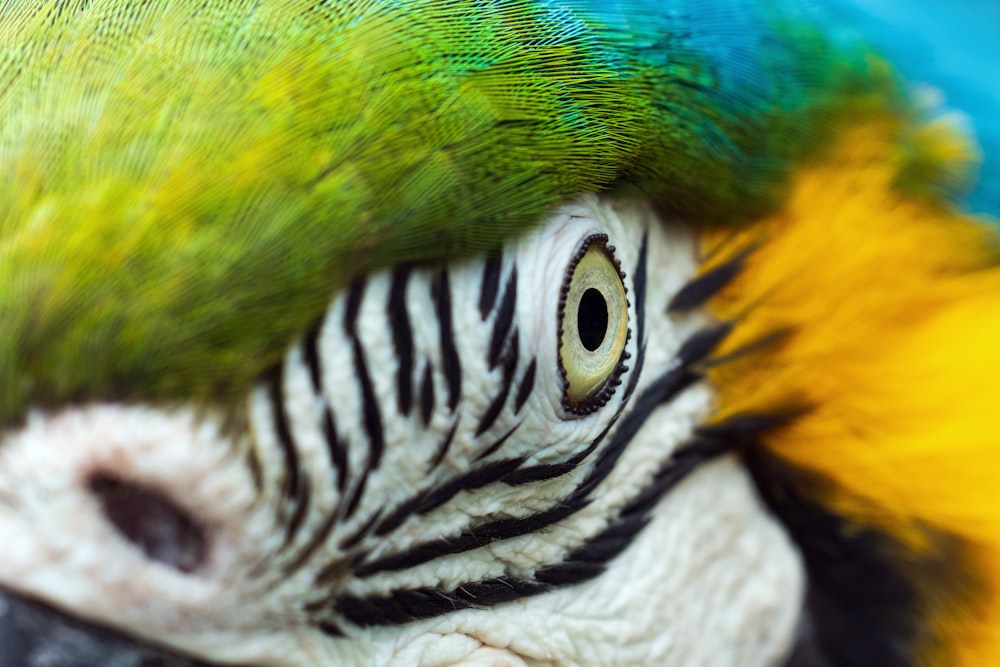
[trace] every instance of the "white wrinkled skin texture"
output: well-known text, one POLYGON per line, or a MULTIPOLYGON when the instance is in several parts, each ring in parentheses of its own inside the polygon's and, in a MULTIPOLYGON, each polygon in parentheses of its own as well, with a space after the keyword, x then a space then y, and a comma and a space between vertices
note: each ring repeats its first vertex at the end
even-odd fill
MULTIPOLYGON (((483 609, 468 609, 396 626, 361 628, 339 622, 346 636, 333 638, 315 629, 301 602, 315 596, 315 571, 342 556, 335 546, 322 549, 291 576, 280 572, 282 502, 277 491, 280 463, 264 389, 249 398, 251 433, 236 442, 222 435, 213 417, 182 408, 97 404, 32 415, 25 428, 3 435, 0 456, 0 586, 45 601, 73 615, 212 661, 279 667, 767 667, 781 664, 793 639, 803 593, 803 568, 792 545, 758 500, 748 476, 735 459, 726 457, 703 466, 664 496, 646 529, 600 575, 586 582, 483 609), (101 471, 153 488, 171 498, 207 528, 208 560, 188 575, 149 560, 111 526, 87 486, 88 475, 101 471), (265 485, 257 494, 243 456, 254 445, 263 465, 265 485)), ((680 343, 706 321, 701 315, 668 316, 665 304, 696 270, 691 234, 662 224, 642 206, 612 204, 590 197, 560 209, 540 228, 504 251, 505 258, 517 258, 517 328, 539 367, 535 388, 518 419, 522 424, 502 449, 540 463, 560 460, 589 443, 623 399, 621 386, 609 404, 592 415, 568 417, 561 408, 556 313, 567 261, 588 233, 607 233, 626 274, 634 267, 643 229, 650 230, 645 328, 646 358, 635 396, 668 368, 680 343)), ((651 414, 586 509, 538 533, 499 542, 403 570, 336 582, 337 590, 360 596, 386 594, 397 588, 445 587, 511 572, 526 576, 601 531, 711 411, 711 389, 697 384, 651 414)), ((394 371, 379 296, 389 279, 373 275, 357 323, 385 424, 385 458, 370 478, 355 515, 331 536, 348 534, 382 506, 394 506, 421 484, 433 484, 470 468, 482 443, 461 419, 449 454, 432 474, 423 464, 452 422, 450 413, 437 412, 425 430, 392 410, 394 371)), ((425 539, 459 534, 471 517, 516 517, 542 509, 566 494, 579 475, 564 480, 515 486, 494 485, 460 494, 433 512, 408 519, 396 530, 361 542, 378 554, 393 554, 425 539)), ((311 427, 320 401, 310 393, 299 347, 289 352, 284 390, 305 476, 315 491, 296 545, 306 540, 339 501, 323 441, 311 427)), ((342 410, 338 424, 347 442, 355 435, 360 404, 340 334, 333 325, 321 333, 327 400, 342 410)), ((473 303, 481 268, 474 262, 451 271, 456 344, 464 356, 478 354, 489 341, 473 303)), ((499 374, 463 362, 462 414, 480 411, 493 394, 499 374)), ((417 348, 436 337, 435 325, 415 295, 409 304, 417 348)), ((365 466, 364 447, 349 447, 352 470, 365 466)), ((338 296, 331 305, 330 322, 341 320, 344 304, 338 296)), ((515 423, 504 414, 490 433, 504 433, 515 423)), ((636 292, 626 276, 633 318, 636 292)))

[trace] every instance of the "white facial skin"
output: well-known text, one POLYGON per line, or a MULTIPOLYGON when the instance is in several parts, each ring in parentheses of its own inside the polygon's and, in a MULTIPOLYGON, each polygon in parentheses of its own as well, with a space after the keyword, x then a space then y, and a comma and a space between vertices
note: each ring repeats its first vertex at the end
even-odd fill
POLYGON ((645 208, 586 198, 562 208, 537 230, 504 249, 493 308, 481 309, 484 259, 448 267, 448 304, 461 384, 450 381, 440 322, 440 267, 375 274, 356 290, 337 295, 319 329, 290 351, 282 370, 249 397, 250 434, 236 440, 221 433, 214 417, 187 410, 104 404, 33 415, 25 428, 3 436, 0 463, 0 587, 44 600, 71 614, 207 660, 265 666, 467 667, 764 666, 780 664, 791 644, 801 605, 804 572, 792 545, 758 501, 747 474, 733 457, 721 457, 698 468, 655 503, 650 522, 594 577, 495 605, 475 584, 484 580, 530 582, 609 529, 711 412, 711 390, 697 382, 652 411, 607 474, 587 495, 589 502, 543 527, 443 556, 443 550, 506 520, 507 525, 564 505, 594 469, 646 389, 676 365, 675 354, 686 339, 709 323, 702 314, 667 315, 666 304, 697 270, 691 234, 664 224, 645 208), (582 416, 567 410, 559 353, 560 296, 574 256, 593 234, 605 234, 625 275, 630 333, 621 381, 605 404, 582 416), (87 483, 95 472, 112 475, 170 498, 204 528, 208 551, 203 561, 189 574, 152 560, 114 528, 87 483), (383 624, 350 600, 383 599, 416 589, 437 591, 474 607, 383 624), (580 462, 559 477, 515 485, 506 477, 452 492, 391 519, 395 510, 474 471, 513 461, 506 473, 566 462, 577 454, 580 462), (410 409, 400 394, 399 328, 388 315, 395 288, 404 298, 412 362, 410 409), (488 363, 505 291, 516 284, 510 328, 501 327, 496 364, 488 363), (435 556, 407 566, 373 567, 420 545, 438 549, 435 556), (644 313, 637 312, 641 286, 634 284, 645 234, 649 233, 644 313), (359 349, 370 389, 358 376, 359 349), (254 480, 250 460, 257 460, 259 486, 254 480), (284 430, 274 401, 283 405, 284 430), (372 430, 372 404, 379 428, 372 430))

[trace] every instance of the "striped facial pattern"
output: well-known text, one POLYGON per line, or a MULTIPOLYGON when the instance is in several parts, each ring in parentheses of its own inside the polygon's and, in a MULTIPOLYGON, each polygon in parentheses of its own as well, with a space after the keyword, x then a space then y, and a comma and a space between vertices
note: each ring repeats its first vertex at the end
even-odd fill
POLYGON ((22 558, 0 557, 0 584, 114 626, 127 625, 137 634, 205 656, 265 665, 310 664, 321 653, 348 664, 394 664, 384 646, 401 644, 393 634, 554 594, 601 577, 640 536, 663 500, 691 473, 727 453, 752 424, 701 426, 711 408, 711 394, 700 380, 699 367, 728 332, 696 308, 725 278, 717 273, 696 279, 692 236, 663 226, 649 210, 590 197, 558 210, 546 225, 492 256, 443 266, 401 266, 354 281, 247 399, 246 434, 232 438, 209 416, 147 408, 98 406, 37 418, 8 444, 0 468, 0 493, 19 516, 0 515, 0 534, 35 533, 38 545, 22 558), (93 520, 27 526, 25 517, 53 514, 48 500, 23 497, 30 485, 46 485, 92 511, 93 520), (76 587, 57 584, 36 563, 57 560, 83 542, 94 545, 92 561, 76 587), (380 649, 356 642, 364 637, 395 637, 380 649), (218 640, 249 631, 261 640, 251 643, 218 640), (58 466, 44 463, 64 449, 75 453, 58 466), (112 576, 101 566, 116 553, 122 557, 112 576))
POLYGON ((699 329, 649 385, 639 391, 646 355, 648 229, 618 229, 613 211, 597 207, 566 210, 546 232, 545 244, 533 238, 485 260, 448 267, 402 267, 357 282, 334 302, 326 315, 251 400, 256 445, 250 461, 259 487, 275 494, 285 537, 276 555, 286 575, 305 567, 315 575, 305 608, 309 616, 336 634, 346 624, 365 626, 404 623, 469 607, 483 608, 578 582, 597 575, 642 527, 646 513, 671 486, 716 450, 698 441, 671 458, 669 442, 658 470, 617 497, 605 488, 632 440, 652 412, 677 397, 697 379, 689 365, 711 347, 702 345, 713 329, 699 329), (589 358, 594 357, 590 388, 574 386, 589 358), (579 267, 594 264, 597 280, 579 267))

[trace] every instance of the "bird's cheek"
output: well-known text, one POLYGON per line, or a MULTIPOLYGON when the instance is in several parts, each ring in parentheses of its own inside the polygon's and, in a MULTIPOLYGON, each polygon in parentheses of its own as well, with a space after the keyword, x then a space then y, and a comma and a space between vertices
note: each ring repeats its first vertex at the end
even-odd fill
POLYGON ((490 645, 472 635, 459 632, 443 633, 430 633, 422 635, 396 653, 386 667, 411 667, 418 664, 424 667, 528 667, 538 663, 530 663, 510 649, 490 645))

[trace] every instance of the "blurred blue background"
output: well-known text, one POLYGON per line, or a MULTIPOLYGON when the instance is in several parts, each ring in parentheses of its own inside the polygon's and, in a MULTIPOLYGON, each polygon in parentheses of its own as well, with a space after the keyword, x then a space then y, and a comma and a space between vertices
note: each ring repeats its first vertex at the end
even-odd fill
POLYGON ((968 116, 985 155, 979 183, 968 203, 971 211, 992 214, 1000 219, 1000 0, 827 0, 824 4, 860 28, 864 36, 887 54, 905 77, 915 83, 931 84, 943 93, 946 108, 962 111, 968 116))

